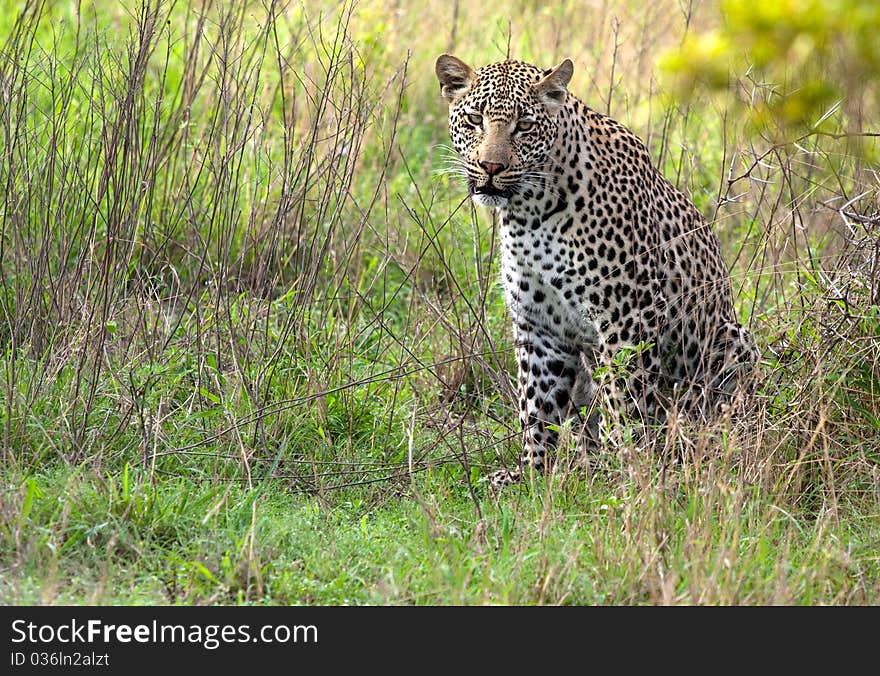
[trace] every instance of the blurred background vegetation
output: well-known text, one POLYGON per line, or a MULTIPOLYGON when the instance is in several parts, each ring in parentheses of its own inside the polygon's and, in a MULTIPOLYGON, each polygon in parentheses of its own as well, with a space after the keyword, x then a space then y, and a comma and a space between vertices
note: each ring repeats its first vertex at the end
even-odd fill
MULTIPOLYGON (((746 114, 751 133, 768 135, 775 140, 790 141, 810 133, 863 133, 865 120, 874 118, 880 102, 876 75, 880 70, 880 41, 876 38, 880 20, 880 4, 869 0, 782 0, 778 2, 754 3, 747 0, 721 0, 718 12, 704 29, 688 31, 680 48, 668 51, 661 62, 677 92, 690 96, 699 86, 724 95, 723 102, 746 114)), ((878 161, 875 144, 869 146, 872 162, 878 161)), ((864 143, 855 142, 853 148, 866 150, 864 143)))

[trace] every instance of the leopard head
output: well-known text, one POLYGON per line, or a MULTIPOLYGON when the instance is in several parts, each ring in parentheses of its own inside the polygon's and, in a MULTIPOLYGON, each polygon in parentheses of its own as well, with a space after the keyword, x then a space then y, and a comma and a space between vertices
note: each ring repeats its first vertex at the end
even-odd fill
POLYGON ((449 104, 449 125, 452 144, 462 161, 461 168, 466 176, 470 195, 477 205, 492 207, 505 206, 510 198, 538 182, 557 136, 559 112, 567 100, 567 85, 573 73, 573 62, 568 58, 551 70, 542 70, 532 65, 517 61, 506 61, 488 65, 476 71, 455 56, 443 54, 436 61, 435 70, 440 83, 441 93, 449 104))

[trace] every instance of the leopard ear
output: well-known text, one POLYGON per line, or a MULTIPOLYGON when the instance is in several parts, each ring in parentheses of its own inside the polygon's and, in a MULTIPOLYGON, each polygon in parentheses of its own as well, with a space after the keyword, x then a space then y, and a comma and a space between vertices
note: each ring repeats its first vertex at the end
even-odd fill
POLYGON ((539 98, 552 113, 558 110, 565 102, 567 95, 567 86, 572 76, 574 67, 572 60, 567 58, 557 66, 532 87, 539 98))
POLYGON ((468 65, 456 57, 449 54, 443 54, 436 59, 435 71, 441 86, 441 93, 451 105, 464 94, 476 78, 474 70, 468 65))

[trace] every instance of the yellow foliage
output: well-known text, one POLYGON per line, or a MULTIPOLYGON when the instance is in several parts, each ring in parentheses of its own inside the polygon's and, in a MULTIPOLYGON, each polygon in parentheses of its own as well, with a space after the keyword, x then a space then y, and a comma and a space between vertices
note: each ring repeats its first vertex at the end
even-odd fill
POLYGON ((730 74, 730 61, 732 57, 731 45, 727 37, 718 31, 711 31, 700 35, 692 35, 685 41, 680 50, 668 52, 661 57, 660 64, 661 70, 677 74, 677 78, 675 82, 676 88, 685 93, 690 94, 698 82, 705 84, 712 88, 722 88, 728 85, 730 74))
POLYGON ((698 84, 715 91, 726 90, 748 106, 752 123, 775 124, 779 130, 800 133, 826 119, 825 114, 836 101, 844 101, 841 112, 868 109, 876 113, 878 106, 878 92, 875 76, 880 70, 880 4, 877 0, 775 0, 769 3, 750 0, 724 0, 721 5, 720 28, 715 31, 689 34, 679 49, 665 54, 660 65, 679 94, 691 95, 698 84))

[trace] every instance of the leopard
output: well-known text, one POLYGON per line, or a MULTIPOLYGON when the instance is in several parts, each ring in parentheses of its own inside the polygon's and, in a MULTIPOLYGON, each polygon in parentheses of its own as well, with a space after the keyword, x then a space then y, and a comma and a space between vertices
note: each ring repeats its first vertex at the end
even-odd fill
MULTIPOLYGON (((575 64, 569 57, 549 70, 511 58, 475 69, 454 55, 442 54, 435 61, 435 72, 448 108, 448 126, 457 169, 467 186, 468 195, 477 206, 493 209, 500 232, 500 273, 505 303, 512 321, 522 452, 517 463, 492 471, 488 481, 494 490, 521 481, 526 471, 547 472, 552 466, 561 424, 569 419, 584 420, 599 391, 598 368, 617 365, 612 404, 634 420, 658 420, 674 409, 678 415, 712 417, 746 387, 759 355, 752 333, 737 320, 730 278, 716 233, 691 200, 661 173, 641 139, 625 125, 589 107, 569 90, 575 64)), ((588 417, 592 428, 597 426, 595 415, 588 417)))

